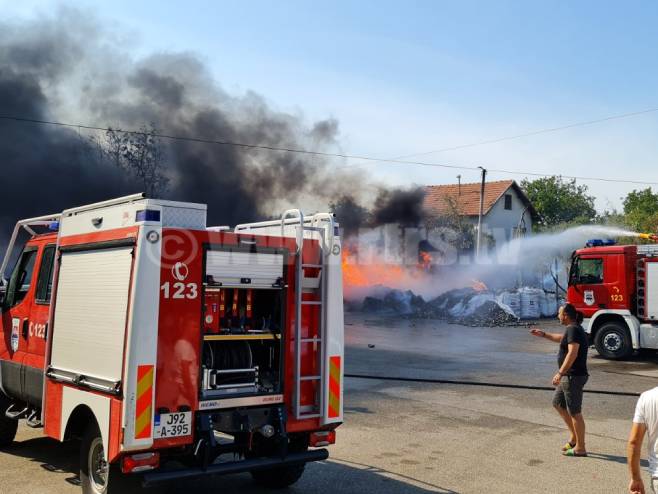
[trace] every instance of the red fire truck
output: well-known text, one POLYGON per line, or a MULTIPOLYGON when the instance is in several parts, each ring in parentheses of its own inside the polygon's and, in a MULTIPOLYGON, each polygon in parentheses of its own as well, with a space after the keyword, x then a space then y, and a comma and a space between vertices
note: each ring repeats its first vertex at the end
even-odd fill
MULTIPOLYGON (((609 359, 623 359, 640 349, 658 349, 658 245, 615 245, 613 241, 591 240, 586 247, 574 252, 570 271, 567 298, 584 316, 584 326, 600 355, 609 359)), ((643 238, 657 240, 656 235, 642 234, 643 238)))
POLYGON ((19 419, 59 441, 81 438, 80 478, 84 494, 122 493, 126 483, 140 479, 145 486, 171 480, 250 471, 256 482, 276 488, 298 481, 307 462, 327 459, 326 446, 335 442, 335 430, 343 419, 343 380, 344 358, 341 246, 334 217, 326 213, 304 216, 298 209, 285 212, 280 220, 225 227, 206 227, 206 205, 148 199, 139 194, 17 222, 0 271, 4 275, 10 258, 16 265, 2 285, 0 360, 0 448, 14 441, 19 419), (21 252, 17 249, 22 231, 30 235, 21 252))

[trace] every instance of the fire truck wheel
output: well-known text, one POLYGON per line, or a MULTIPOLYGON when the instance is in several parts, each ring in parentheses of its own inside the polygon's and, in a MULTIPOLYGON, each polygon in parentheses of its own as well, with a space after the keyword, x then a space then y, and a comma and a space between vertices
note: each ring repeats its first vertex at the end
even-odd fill
POLYGON ((8 398, 6 398, 0 391, 0 449, 9 446, 14 440, 16 435, 18 424, 17 420, 10 419, 5 416, 5 412, 9 407, 10 403, 8 398))
POLYGON ((4 417, 4 413, 0 417, 0 449, 8 446, 14 441, 16 434, 18 425, 18 421, 4 417))
POLYGON ((104 458, 104 449, 101 435, 96 423, 91 423, 87 428, 82 438, 80 454, 80 479, 83 494, 102 494, 127 493, 126 486, 123 481, 126 480, 120 471, 118 465, 109 465, 104 458))
MULTIPOLYGON (((294 484, 300 479, 304 472, 305 468, 305 464, 297 465, 273 468, 264 470, 251 471, 251 474, 256 483, 262 486, 273 489, 282 489, 294 484)), ((290 439, 289 448, 289 452, 302 452, 308 450, 308 439, 304 437, 290 439)))
POLYGON ((303 474, 306 466, 303 463, 302 465, 298 465, 274 468, 265 470, 252 471, 251 474, 255 481, 262 486, 273 489, 282 489, 294 484, 300 479, 303 474))
POLYGON ((599 354, 605 358, 613 360, 618 360, 626 358, 631 355, 633 350, 629 333, 627 329, 617 322, 610 322, 605 324, 596 332, 595 341, 595 346, 599 354))

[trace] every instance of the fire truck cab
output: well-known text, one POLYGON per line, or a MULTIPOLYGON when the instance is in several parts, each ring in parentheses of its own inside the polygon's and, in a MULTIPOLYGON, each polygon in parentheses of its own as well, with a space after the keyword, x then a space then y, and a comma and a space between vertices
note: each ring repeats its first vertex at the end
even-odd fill
POLYGON ((307 462, 327 459, 329 453, 322 447, 335 443, 335 430, 343 421, 343 379, 344 359, 341 245, 333 215, 326 213, 304 216, 298 209, 285 212, 280 220, 226 227, 206 227, 206 205, 148 199, 139 194, 17 222, 0 271, 3 278, 10 259, 16 265, 1 285, 0 366, 0 449, 14 441, 19 419, 59 441, 81 438, 80 478, 84 494, 124 492, 126 484, 138 478, 145 484, 249 471, 257 482, 272 487, 284 487, 299 479, 307 462), (31 236, 20 251, 18 241, 23 230, 31 236))
POLYGON ((608 359, 623 359, 640 349, 658 349, 658 245, 616 245, 610 241, 592 240, 587 247, 574 252, 570 271, 567 298, 584 316, 584 326, 599 354, 608 359))

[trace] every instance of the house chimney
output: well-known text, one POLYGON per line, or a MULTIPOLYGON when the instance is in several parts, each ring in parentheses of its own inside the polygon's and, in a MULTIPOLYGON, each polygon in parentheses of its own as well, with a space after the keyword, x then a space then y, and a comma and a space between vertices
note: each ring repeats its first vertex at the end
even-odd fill
POLYGON ((459 174, 458 176, 457 174, 458 184, 458 195, 461 196, 461 174, 459 174))

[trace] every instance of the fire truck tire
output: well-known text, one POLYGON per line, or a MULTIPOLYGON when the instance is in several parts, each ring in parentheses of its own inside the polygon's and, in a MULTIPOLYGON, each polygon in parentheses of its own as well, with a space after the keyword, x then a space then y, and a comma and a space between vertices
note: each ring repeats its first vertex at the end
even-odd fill
POLYGON ((18 422, 17 420, 10 419, 4 416, 4 414, 0 416, 0 449, 9 446, 14 440, 17 432, 18 422))
MULTIPOLYGON (((303 474, 305 469, 305 464, 252 471, 251 474, 256 483, 264 487, 272 489, 282 489, 290 486, 297 482, 303 474)), ((291 439, 289 446, 289 451, 294 452, 302 452, 308 450, 308 439, 304 436, 300 436, 291 439)))
POLYGON ((9 446, 14 440, 16 435, 18 424, 17 420, 10 419, 5 416, 5 411, 10 407, 10 402, 0 390, 0 449, 9 446))
POLYGON ((633 351, 630 335, 627 329, 619 323, 615 322, 609 322, 602 325, 597 331, 594 339, 595 347, 599 354, 606 359, 615 360, 620 360, 629 357, 633 351))
POLYGON ((302 465, 298 465, 276 468, 265 470, 252 471, 251 473, 254 480, 261 486, 273 489, 282 489, 291 486, 299 480, 303 474, 306 466, 303 463, 302 465))
POLYGON ((127 494, 133 492, 134 485, 130 483, 133 477, 122 474, 118 464, 108 464, 104 459, 104 449, 101 434, 96 423, 92 422, 87 428, 82 438, 80 453, 80 480, 83 494, 127 494))

